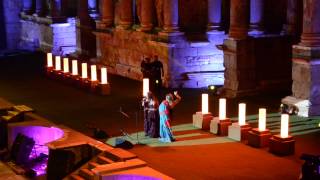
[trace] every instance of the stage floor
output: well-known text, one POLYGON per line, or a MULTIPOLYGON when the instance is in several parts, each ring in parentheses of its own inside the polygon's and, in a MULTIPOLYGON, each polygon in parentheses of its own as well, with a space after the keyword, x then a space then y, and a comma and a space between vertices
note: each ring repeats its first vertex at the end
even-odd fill
MULTIPOLYGON (((165 174, 178 179, 280 179, 297 179, 300 172, 300 167, 303 162, 299 159, 300 153, 320 154, 320 131, 316 126, 317 121, 296 119, 293 123, 292 131, 296 139, 296 151, 295 155, 284 157, 279 157, 269 153, 267 149, 256 149, 241 143, 222 137, 217 137, 207 132, 195 129, 190 126, 192 122, 192 114, 200 110, 201 102, 201 94, 204 90, 179 89, 182 99, 181 103, 175 107, 172 125, 176 128, 183 128, 174 132, 180 140, 171 144, 161 144, 154 140, 146 139, 148 146, 141 143, 129 151, 137 154, 139 158, 147 162, 149 166, 165 174)), ((0 61, 0 96, 15 104, 24 104, 35 109, 36 113, 56 123, 64 125, 91 136, 93 131, 88 127, 99 127, 113 137, 121 136, 120 128, 124 130, 135 138, 137 132, 143 131, 143 122, 140 104, 142 89, 142 83, 116 76, 109 76, 112 92, 111 96, 97 96, 60 82, 48 79, 41 73, 43 67, 45 55, 31 55, 0 61), (131 118, 124 118, 119 112, 120 106, 131 118)), ((228 100, 227 105, 227 117, 236 117, 238 102, 247 102, 247 111, 251 124, 256 125, 254 117, 260 107, 266 107, 269 115, 276 114, 270 120, 269 125, 274 133, 279 132, 279 122, 275 119, 282 98, 290 94, 290 92, 280 93, 228 100)), ((218 97, 210 96, 209 110, 217 116, 218 97)), ((165 93, 171 90, 165 89, 158 99, 163 99, 165 93)), ((144 135, 139 132, 139 137, 143 141, 144 135)))

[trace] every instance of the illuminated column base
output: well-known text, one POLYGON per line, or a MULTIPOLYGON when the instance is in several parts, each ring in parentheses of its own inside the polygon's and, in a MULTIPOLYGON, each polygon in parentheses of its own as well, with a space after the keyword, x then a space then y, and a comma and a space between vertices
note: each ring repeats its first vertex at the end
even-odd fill
POLYGON ((98 84, 96 88, 96 92, 101 95, 110 95, 111 93, 111 89, 110 84, 98 84))
POLYGON ((248 124, 240 126, 238 123, 232 123, 232 125, 228 126, 228 137, 237 141, 246 141, 247 139, 248 133, 251 128, 248 124))
POLYGON ((257 128, 255 128, 248 132, 248 145, 249 145, 253 147, 259 148, 263 147, 267 147, 269 144, 269 140, 271 137, 272 136, 269 130, 267 129, 264 131, 259 131, 259 129, 257 128))
POLYGON ((210 123, 213 118, 212 114, 210 112, 207 114, 202 114, 202 112, 196 112, 196 114, 193 114, 193 126, 194 126, 201 129, 205 130, 209 130, 210 128, 210 123))
POLYGON ((224 120, 217 118, 219 117, 214 117, 212 121, 211 119, 210 128, 210 132, 214 134, 216 134, 222 136, 228 136, 228 128, 232 123, 230 119, 229 118, 223 119, 224 120))
POLYGON ((295 141, 292 136, 290 136, 286 138, 281 138, 280 135, 275 135, 271 137, 269 143, 269 151, 274 154, 282 156, 289 155, 290 155, 294 154, 295 150, 295 141))

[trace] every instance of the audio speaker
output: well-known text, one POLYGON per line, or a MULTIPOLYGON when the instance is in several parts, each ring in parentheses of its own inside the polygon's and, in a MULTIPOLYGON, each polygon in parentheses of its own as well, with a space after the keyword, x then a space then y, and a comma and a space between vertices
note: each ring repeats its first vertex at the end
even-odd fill
POLYGON ((133 144, 132 143, 128 141, 123 139, 124 138, 116 138, 115 143, 115 147, 125 149, 129 149, 133 148, 133 144))
POLYGON ((30 154, 35 144, 35 140, 34 142, 33 138, 30 138, 20 133, 16 136, 16 137, 11 149, 11 159, 17 163, 18 164, 24 164, 28 163, 30 154))

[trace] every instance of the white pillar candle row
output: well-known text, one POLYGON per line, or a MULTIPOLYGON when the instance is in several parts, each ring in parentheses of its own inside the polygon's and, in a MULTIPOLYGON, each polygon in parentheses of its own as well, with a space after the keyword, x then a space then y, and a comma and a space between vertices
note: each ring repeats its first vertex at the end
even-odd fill
POLYGON ((208 114, 209 110, 208 104, 209 98, 208 94, 202 94, 202 114, 208 114))
POLYGON ((246 124, 246 104, 244 103, 240 103, 239 106, 238 122, 238 124, 241 126, 246 124))

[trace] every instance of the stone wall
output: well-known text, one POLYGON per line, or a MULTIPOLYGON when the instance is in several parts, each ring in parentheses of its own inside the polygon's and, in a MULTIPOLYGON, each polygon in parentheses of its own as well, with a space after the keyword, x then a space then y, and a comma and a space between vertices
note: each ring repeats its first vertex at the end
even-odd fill
POLYGON ((114 29, 109 32, 96 32, 97 40, 97 50, 98 62, 109 67, 109 72, 134 79, 138 80, 142 80, 142 74, 140 68, 140 64, 144 56, 158 55, 164 66, 165 75, 164 80, 165 86, 172 87, 198 88, 205 87, 211 84, 222 85, 224 80, 223 75, 224 68, 223 65, 223 57, 222 52, 215 47, 216 44, 221 44, 226 35, 220 33, 210 36, 209 41, 206 36, 202 38, 195 38, 199 41, 192 40, 188 40, 188 37, 183 34, 174 37, 172 43, 164 42, 160 35, 143 33, 131 30, 126 30, 114 29))
MULTIPOLYGON (((17 49, 18 47, 20 36, 20 28, 21 30, 19 14, 22 6, 22 1, 20 0, 3 0, 3 7, 3 11, 5 19, 5 28, 6 36, 5 34, 6 40, 6 48, 9 49, 17 49)), ((2 10, 2 9, 0 9, 1 12, 2 10)))
POLYGON ((74 52, 76 47, 75 18, 68 18, 67 23, 51 23, 48 19, 39 17, 29 16, 23 15, 21 21, 21 39, 20 46, 22 49, 35 50, 39 49, 43 51, 51 51, 55 54, 69 54, 74 52))

